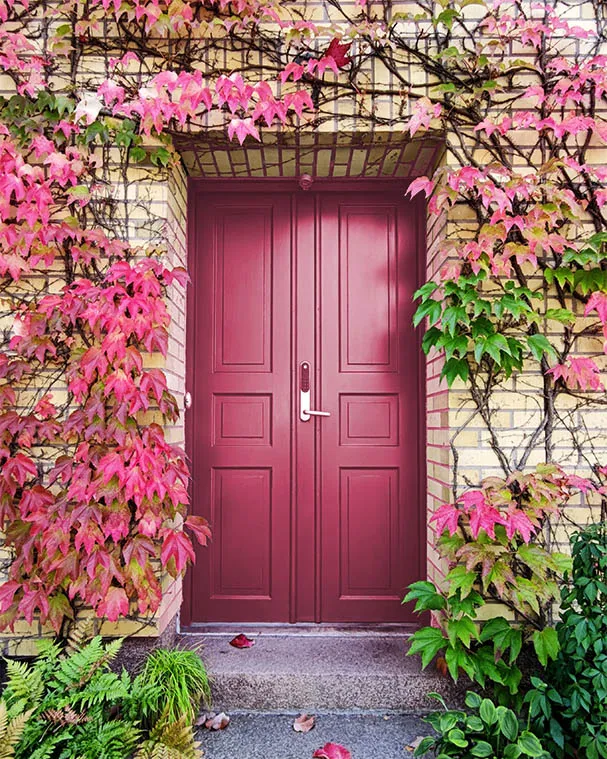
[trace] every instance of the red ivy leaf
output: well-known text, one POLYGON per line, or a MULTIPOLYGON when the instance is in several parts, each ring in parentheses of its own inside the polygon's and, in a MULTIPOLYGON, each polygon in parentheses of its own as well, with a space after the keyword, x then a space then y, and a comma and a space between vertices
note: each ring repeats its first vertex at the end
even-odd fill
POLYGON ((96 610, 98 616, 106 617, 110 622, 114 622, 118 620, 119 616, 124 616, 128 615, 129 609, 129 602, 124 588, 111 586, 108 590, 103 601, 98 606, 96 610))
POLYGON ((338 37, 332 39, 331 43, 330 43, 325 55, 328 57, 332 57, 339 68, 343 68, 350 63, 352 60, 348 53, 352 43, 341 43, 338 37))
POLYGON ((161 553, 161 561, 164 567, 172 560, 174 560, 175 568, 177 572, 181 572, 187 565, 189 561, 195 561, 195 556, 190 538, 184 532, 171 532, 165 536, 161 553))
POLYGON ((192 531, 201 545, 206 546, 208 540, 211 536, 211 531, 208 524, 208 521, 202 517, 198 516, 189 516, 185 521, 185 526, 192 531))
POLYGON ((256 642, 243 634, 238 634, 234 639, 230 641, 230 645, 238 649, 243 649, 252 647, 256 642))
POLYGON ((328 743, 325 746, 316 750, 313 755, 313 759, 351 759, 351 753, 344 747, 338 744, 328 743))

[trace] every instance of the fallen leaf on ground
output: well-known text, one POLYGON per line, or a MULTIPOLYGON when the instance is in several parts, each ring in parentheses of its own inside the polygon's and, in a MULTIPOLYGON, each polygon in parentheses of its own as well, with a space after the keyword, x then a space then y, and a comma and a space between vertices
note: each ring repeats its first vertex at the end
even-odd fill
POLYGON ((230 645, 234 647, 239 649, 243 649, 252 647, 256 642, 243 634, 238 634, 234 639, 230 641, 230 645))
POLYGON ((293 727, 294 731, 298 732, 305 733, 309 732, 315 725, 315 717, 304 713, 299 716, 294 720, 293 727))
POLYGON ((222 711, 221 713, 217 714, 212 713, 208 715, 206 720, 204 724, 205 728, 212 730, 223 730, 229 725, 230 721, 230 717, 222 711))
POLYGON ((351 754, 346 748, 338 744, 328 743, 325 746, 316 750, 313 755, 313 759, 352 759, 351 754))
POLYGON ((448 672, 448 668, 447 663, 444 657, 437 657, 435 665, 437 672, 444 677, 447 677, 448 672))

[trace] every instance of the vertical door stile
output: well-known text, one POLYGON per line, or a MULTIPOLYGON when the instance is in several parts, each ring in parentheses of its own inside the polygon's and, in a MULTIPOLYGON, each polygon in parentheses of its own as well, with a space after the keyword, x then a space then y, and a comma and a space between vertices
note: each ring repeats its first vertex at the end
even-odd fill
POLYGON ((296 324, 293 369, 297 390, 294 394, 297 407, 293 416, 295 428, 296 488, 296 504, 294 524, 295 543, 294 554, 296 595, 295 602, 295 622, 315 622, 315 547, 316 543, 314 433, 314 424, 299 422, 299 367, 302 361, 309 361, 314 369, 315 355, 314 324, 315 320, 315 252, 316 248, 315 231, 315 199, 313 193, 298 191, 296 198, 297 215, 295 224, 296 290, 296 324))

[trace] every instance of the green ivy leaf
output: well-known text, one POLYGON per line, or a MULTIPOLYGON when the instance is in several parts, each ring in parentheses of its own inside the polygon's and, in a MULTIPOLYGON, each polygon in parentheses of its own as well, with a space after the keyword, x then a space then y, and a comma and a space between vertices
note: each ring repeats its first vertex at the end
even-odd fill
POLYGON ((436 323, 440 318, 442 311, 442 304, 438 301, 430 299, 422 302, 414 314, 413 323, 416 328, 426 316, 430 326, 436 323))
POLYGON ((425 627, 416 631, 411 638, 411 643, 407 655, 421 654, 422 667, 424 670, 442 648, 443 649, 448 642, 443 635, 442 631, 436 628, 429 627, 425 627))
POLYGON ((438 285, 434 282, 430 281, 421 286, 418 290, 416 290, 413 296, 414 300, 420 299, 425 300, 437 289, 438 285))
POLYGON ((568 309, 562 308, 556 308, 554 309, 548 309, 545 314, 545 318, 558 321, 562 323, 574 323, 576 318, 573 312, 568 309))
POLYGON ((545 336, 541 334, 534 334, 527 337, 529 348, 534 358, 539 362, 545 354, 553 358, 556 358, 556 352, 553 346, 545 336))
POLYGON ((538 630, 533 634, 532 639, 535 651, 539 661, 545 667, 550 659, 555 660, 560 650, 560 646, 557 633, 555 629, 551 627, 547 627, 542 630, 538 630))
POLYGON ((476 626, 471 618, 467 617, 463 617, 460 619, 447 621, 447 633, 452 646, 456 645, 457 640, 461 641, 466 648, 470 648, 471 639, 478 640, 478 634, 476 626))
POLYGON ((414 601, 416 602, 415 611, 420 612, 430 610, 440 610, 444 608, 446 603, 444 596, 439 593, 436 587, 432 582, 426 581, 419 581, 409 585, 409 591, 405 597, 403 603, 414 601))
POLYGON ((468 381, 469 373, 469 367, 467 361, 464 359, 458 359, 453 357, 446 361, 441 372, 441 378, 446 378, 449 386, 453 384, 458 377, 464 382, 468 381))

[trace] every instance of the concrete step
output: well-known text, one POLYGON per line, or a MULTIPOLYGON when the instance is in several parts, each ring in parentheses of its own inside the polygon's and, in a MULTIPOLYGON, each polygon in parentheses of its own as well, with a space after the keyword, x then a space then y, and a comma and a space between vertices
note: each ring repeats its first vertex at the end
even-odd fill
POLYGON ((432 667, 422 673, 419 657, 407 657, 407 637, 401 634, 285 635, 266 632, 247 634, 256 641, 252 648, 238 650, 228 643, 240 630, 228 634, 186 635, 181 637, 182 645, 198 647, 211 679, 214 709, 249 711, 369 710, 374 711, 419 712, 435 708, 436 702, 426 696, 430 691, 440 692, 451 705, 461 704, 463 687, 458 687, 432 667))
POLYGON ((430 728, 414 715, 371 713, 336 713, 316 712, 316 726, 307 734, 295 733, 292 727, 295 713, 252 713, 232 712, 230 725, 224 730, 216 732, 201 730, 199 736, 206 759, 310 759, 316 749, 330 742, 342 745, 350 751, 353 759, 406 759, 413 755, 408 747, 416 738, 430 733, 430 728))

